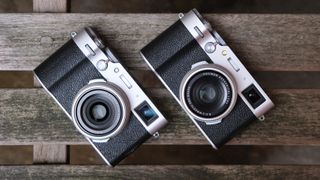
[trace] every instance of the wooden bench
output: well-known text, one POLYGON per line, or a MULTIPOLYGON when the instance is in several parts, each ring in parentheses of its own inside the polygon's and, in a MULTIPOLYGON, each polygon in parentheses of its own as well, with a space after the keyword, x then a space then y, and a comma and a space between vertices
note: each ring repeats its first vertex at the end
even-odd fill
MULTIPOLYGON (((266 120, 252 125, 229 142, 226 147, 234 145, 267 146, 320 146, 320 15, 266 14, 204 14, 206 18, 223 37, 270 95, 276 106, 270 113, 266 114, 266 120)), ((82 166, 69 164, 69 145, 88 145, 85 139, 76 131, 71 122, 58 106, 35 81, 33 87, 23 86, 23 88, 0 88, 0 144, 4 146, 9 145, 33 145, 33 163, 28 165, 0 166, 0 178, 18 179, 22 178, 37 179, 44 179, 69 178, 82 179, 103 177, 113 179, 117 178, 158 179, 164 178, 168 179, 185 178, 207 179, 222 178, 230 179, 243 178, 278 178, 283 179, 320 178, 320 166, 316 165, 308 166, 296 165, 216 165, 212 164, 200 165, 120 165, 113 169, 103 165, 92 165, 82 166)), ((207 142, 140 57, 139 50, 170 25, 177 20, 177 14, 90 14, 41 13, 37 14, 0 14, 0 77, 0 82, 6 80, 5 73, 11 72, 24 74, 23 81, 32 81, 32 70, 70 38, 70 32, 78 30, 85 26, 94 26, 136 78, 157 103, 170 122, 168 126, 160 132, 160 137, 146 142, 149 146, 164 145, 207 145, 207 142)), ((34 10, 38 12, 66 12, 66 0, 55 0, 55 4, 51 6, 52 1, 34 0, 34 10)))

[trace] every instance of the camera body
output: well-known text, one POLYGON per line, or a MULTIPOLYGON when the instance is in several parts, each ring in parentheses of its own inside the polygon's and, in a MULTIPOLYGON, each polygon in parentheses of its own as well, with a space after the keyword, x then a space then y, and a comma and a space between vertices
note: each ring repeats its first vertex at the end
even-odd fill
POLYGON ((274 105, 267 95, 216 31, 212 30, 210 24, 198 13, 195 8, 186 14, 179 14, 180 19, 162 33, 141 50, 142 57, 186 112, 195 124, 215 149, 219 148, 229 140, 241 129, 247 126, 259 118, 263 119, 265 113, 271 109, 274 105))
POLYGON ((168 123, 164 117, 110 50, 104 46, 101 40, 91 28, 86 28, 78 33, 71 33, 72 39, 70 40, 34 70, 35 75, 44 88, 60 106, 72 121, 78 130, 82 133, 108 165, 114 166, 127 156, 160 129, 168 123))

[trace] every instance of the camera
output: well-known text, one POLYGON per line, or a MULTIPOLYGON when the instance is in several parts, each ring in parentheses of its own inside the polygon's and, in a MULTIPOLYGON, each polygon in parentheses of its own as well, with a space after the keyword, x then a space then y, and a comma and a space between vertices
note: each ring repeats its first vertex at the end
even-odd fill
POLYGON ((75 126, 85 137, 108 165, 114 166, 136 149, 140 145, 153 135, 158 134, 157 131, 166 125, 167 121, 152 102, 111 51, 111 50, 104 45, 102 41, 90 27, 86 27, 79 33, 75 32, 71 33, 72 38, 58 50, 42 63, 33 72, 43 87, 60 106, 73 122, 75 126))
POLYGON ((274 105, 267 95, 220 36, 211 26, 199 13, 195 8, 186 14, 179 14, 180 19, 153 40, 141 50, 142 57, 182 107, 194 123, 214 148, 218 149, 233 137, 237 132, 258 119, 263 120, 265 113, 271 109, 274 105))

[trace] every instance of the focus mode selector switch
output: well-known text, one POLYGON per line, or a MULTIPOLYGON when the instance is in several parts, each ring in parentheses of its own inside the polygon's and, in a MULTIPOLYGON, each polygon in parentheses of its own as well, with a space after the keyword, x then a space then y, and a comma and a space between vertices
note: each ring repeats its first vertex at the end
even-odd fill
POLYGON ((242 93, 244 96, 248 101, 254 109, 261 105, 264 101, 265 103, 265 99, 255 86, 252 83, 250 86, 245 89, 242 93))
POLYGON ((131 89, 132 87, 131 83, 130 83, 126 77, 122 74, 121 73, 120 78, 125 85, 126 85, 128 89, 131 89))

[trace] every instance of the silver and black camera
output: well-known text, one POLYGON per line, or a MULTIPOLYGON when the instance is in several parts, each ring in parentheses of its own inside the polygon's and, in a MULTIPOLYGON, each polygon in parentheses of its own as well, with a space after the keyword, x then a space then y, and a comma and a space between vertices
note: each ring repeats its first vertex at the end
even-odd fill
POLYGON ((95 34, 91 28, 86 28, 79 33, 71 33, 72 39, 65 44, 34 70, 35 75, 46 90, 60 106, 72 121, 78 130, 82 133, 108 165, 113 166, 117 164, 128 155, 165 125, 167 121, 152 102, 109 49, 105 47, 100 38, 95 34))
POLYGON ((195 9, 185 14, 179 14, 180 19, 161 34, 141 50, 141 54, 149 66, 156 74, 186 112, 215 149, 219 148, 229 140, 241 129, 258 119, 263 119, 265 113, 271 109, 274 105, 267 95, 224 41, 217 32, 213 30, 208 22, 195 9))

